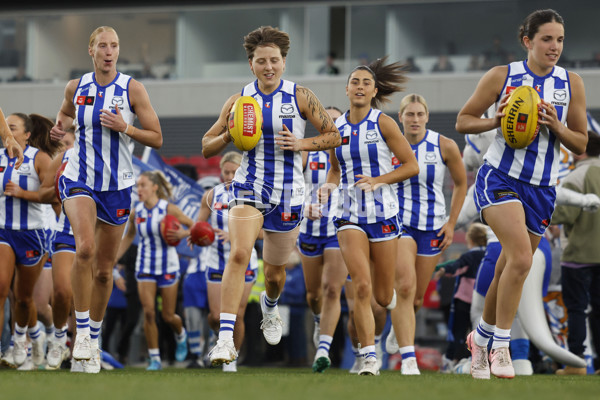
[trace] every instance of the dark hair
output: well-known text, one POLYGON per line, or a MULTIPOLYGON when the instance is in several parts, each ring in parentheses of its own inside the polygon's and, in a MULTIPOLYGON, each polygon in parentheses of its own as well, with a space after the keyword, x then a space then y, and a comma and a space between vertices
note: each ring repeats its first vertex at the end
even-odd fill
POLYGON ((543 10, 536 10, 527 16, 520 27, 518 36, 520 44, 524 47, 523 38, 526 36, 531 39, 537 34, 540 26, 546 23, 553 22, 557 22, 564 26, 564 21, 561 15, 556 11, 552 9, 547 9, 543 10))
POLYGON ((600 134, 590 130, 589 132, 588 130, 588 141, 586 147, 586 152, 588 156, 592 157, 596 157, 600 156, 600 134))
POLYGON ((378 109, 381 105, 390 101, 389 97, 393 94, 404 90, 402 84, 407 81, 405 65, 399 62, 384 65, 388 56, 373 61, 368 65, 357 66, 350 74, 347 81, 348 84, 353 73, 358 70, 363 70, 367 71, 372 75, 375 82, 375 86, 378 90, 377 95, 371 100, 371 106, 378 109))
POLYGON ((262 26, 247 34, 244 38, 244 43, 243 45, 247 53, 248 59, 252 59, 256 48, 260 46, 264 46, 279 47, 282 57, 286 57, 290 46, 290 39, 288 34, 276 28, 269 26, 262 26))
POLYGON ((28 115, 23 113, 13 113, 13 115, 19 118, 23 121, 25 132, 30 132, 31 134, 27 142, 30 146, 37 148, 46 153, 52 158, 59 150, 61 146, 61 142, 54 142, 50 140, 50 131, 54 125, 53 121, 39 114, 32 114, 28 115))

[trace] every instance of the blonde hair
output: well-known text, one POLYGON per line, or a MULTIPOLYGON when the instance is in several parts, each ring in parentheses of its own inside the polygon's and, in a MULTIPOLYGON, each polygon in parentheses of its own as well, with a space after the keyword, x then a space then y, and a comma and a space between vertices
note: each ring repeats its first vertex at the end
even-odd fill
POLYGON ((429 114, 428 106, 426 101, 422 95, 416 94, 412 93, 414 94, 409 94, 407 95, 401 100, 399 109, 399 113, 401 116, 404 110, 409 104, 414 103, 419 103, 423 105, 427 114, 429 114))
POLYGON ((169 200, 172 196, 172 185, 168 181, 165 175, 160 171, 157 170, 153 171, 145 171, 140 174, 146 177, 154 184, 158 185, 157 196, 161 199, 169 200))
POLYGON ((89 42, 89 46, 91 49, 94 45, 95 40, 98 35, 99 34, 105 32, 112 32, 117 36, 117 40, 119 43, 119 38, 117 33, 115 29, 109 26, 100 26, 94 30, 90 36, 89 42))
POLYGON ((479 222, 475 222, 470 225, 467 231, 466 236, 474 245, 479 247, 483 247, 487 245, 487 229, 485 225, 479 222))
POLYGON ((225 163, 228 162, 234 163, 238 165, 241 165, 242 158, 241 154, 235 151, 232 151, 225 153, 222 157, 220 161, 220 168, 222 169, 225 163))

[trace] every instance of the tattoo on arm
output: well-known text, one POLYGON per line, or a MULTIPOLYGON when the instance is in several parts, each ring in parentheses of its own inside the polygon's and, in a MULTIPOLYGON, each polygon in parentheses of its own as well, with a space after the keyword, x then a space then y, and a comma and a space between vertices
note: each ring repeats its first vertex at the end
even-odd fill
MULTIPOLYGON (((333 122, 330 115, 326 111, 316 97, 312 91, 304 87, 298 87, 297 90, 305 96, 307 103, 308 110, 312 116, 316 116, 321 123, 321 125, 319 129, 320 133, 325 131, 330 130, 333 122)), ((319 140, 313 139, 312 144, 315 146, 316 150, 320 150, 324 147, 329 148, 330 139, 335 136, 335 132, 330 131, 320 135, 319 140)))

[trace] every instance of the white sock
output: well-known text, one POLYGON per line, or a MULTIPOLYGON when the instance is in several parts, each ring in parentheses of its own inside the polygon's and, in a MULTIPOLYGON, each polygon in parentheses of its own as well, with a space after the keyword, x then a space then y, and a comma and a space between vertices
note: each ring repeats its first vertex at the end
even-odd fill
POLYGON ((490 339, 493 337, 495 329, 495 325, 491 325, 485 322, 482 317, 481 317, 474 336, 474 340, 477 345, 481 347, 487 347, 490 339))

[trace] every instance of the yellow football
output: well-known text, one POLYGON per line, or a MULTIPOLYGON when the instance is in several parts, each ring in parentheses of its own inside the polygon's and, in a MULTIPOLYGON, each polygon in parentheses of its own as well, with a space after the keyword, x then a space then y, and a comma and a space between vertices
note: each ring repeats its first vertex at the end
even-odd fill
POLYGON ((242 151, 248 151, 254 148, 260 140, 262 133, 262 111, 257 101, 252 96, 241 96, 234 103, 230 112, 229 121, 229 132, 235 146, 242 151))
POLYGON ((535 89, 529 86, 519 86, 513 90, 510 94, 506 108, 504 110, 505 115, 501 120, 501 127, 504 138, 507 144, 514 149, 521 149, 526 147, 533 142, 539 133, 538 116, 538 106, 541 102, 540 96, 535 89))

